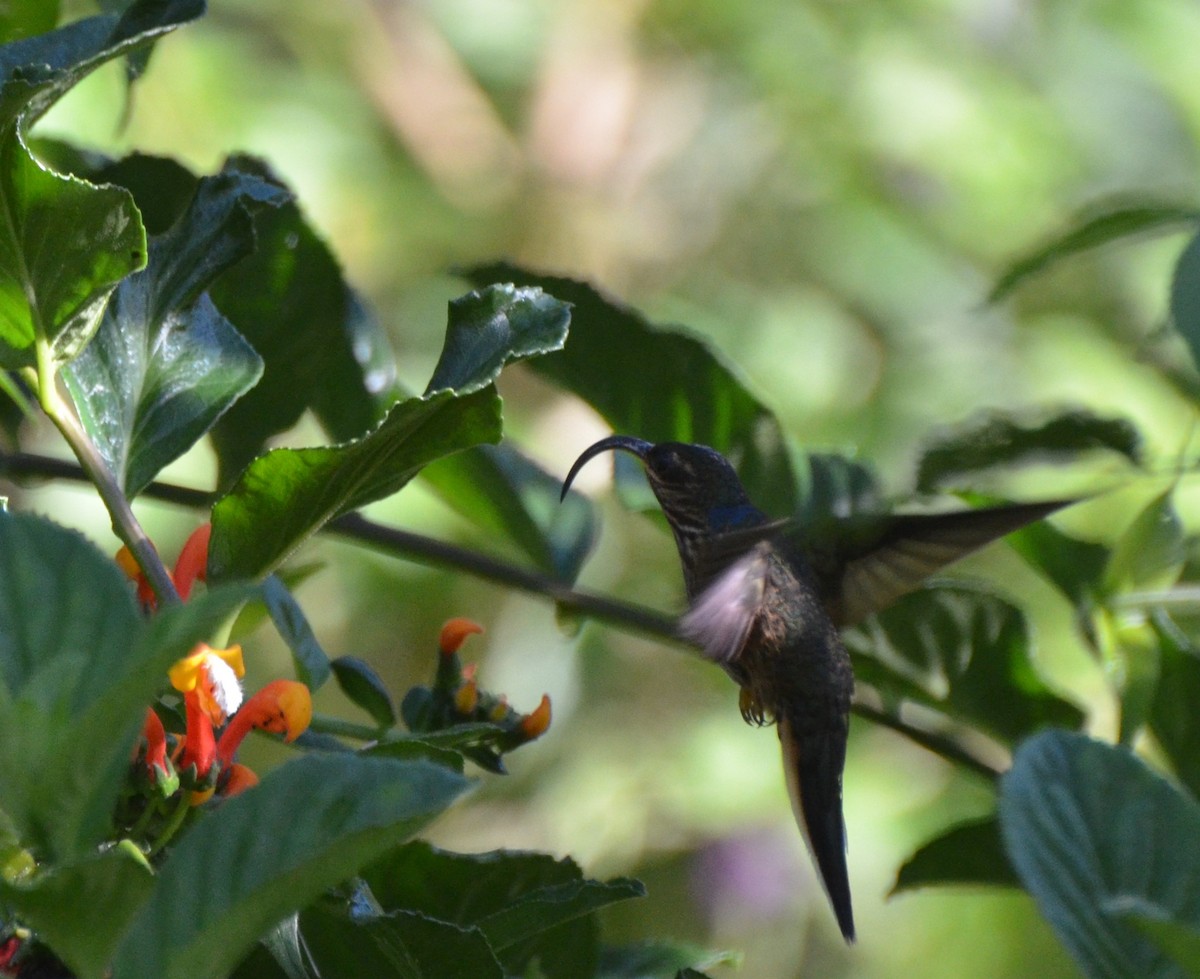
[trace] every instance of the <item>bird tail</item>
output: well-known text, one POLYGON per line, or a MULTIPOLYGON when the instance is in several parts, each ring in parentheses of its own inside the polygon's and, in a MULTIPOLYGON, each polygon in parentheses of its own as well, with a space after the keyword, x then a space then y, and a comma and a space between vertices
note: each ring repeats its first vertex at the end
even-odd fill
POLYGON ((787 785, 795 817, 815 862, 842 934, 848 944, 856 940, 846 856, 846 838, 842 807, 842 772, 844 763, 846 739, 835 732, 803 733, 805 725, 786 716, 779 716, 778 724, 787 785))

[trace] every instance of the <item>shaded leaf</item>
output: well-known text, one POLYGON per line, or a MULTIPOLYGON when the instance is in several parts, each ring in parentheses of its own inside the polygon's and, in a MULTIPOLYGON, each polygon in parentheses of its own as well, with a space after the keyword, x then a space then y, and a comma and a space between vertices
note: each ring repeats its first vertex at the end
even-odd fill
POLYGON ((1156 610, 1149 619, 1159 638, 1159 679, 1150 708, 1148 723, 1158 742, 1169 759, 1179 779, 1195 796, 1200 796, 1200 710, 1200 653, 1164 611, 1156 610))
POLYGON ((32 928, 78 975, 87 979, 102 977, 122 932, 152 888, 154 876, 145 859, 130 842, 90 856, 78 863, 51 869, 27 884, 0 882, 0 900, 18 912, 24 924, 32 928))
POLYGON ((479 926, 509 972, 521 974, 536 957, 542 974, 550 979, 568 979, 594 973, 597 961, 595 926, 589 917, 580 917, 605 904, 642 894, 641 884, 622 879, 605 884, 585 880, 575 863, 539 854, 504 852, 470 855, 446 853, 419 842, 401 848, 363 874, 380 904, 386 909, 407 908, 464 927, 479 926))
POLYGON ((56 26, 59 10, 59 0, 10 0, 0 11, 0 43, 7 43, 16 39, 41 34, 51 30, 56 26))
POLYGON ((1066 534, 1048 522, 1039 521, 1012 533, 1006 540, 1012 548, 1062 592, 1077 608, 1086 609, 1101 592, 1104 574, 1109 558, 1109 549, 1101 545, 1080 540, 1066 534))
POLYGON ((1029 421, 1000 412, 986 414, 928 440, 923 447, 916 478, 918 492, 931 492, 954 486, 963 476, 1000 468, 1071 459, 1090 452, 1105 451, 1117 453, 1136 465, 1141 461, 1141 435, 1131 423, 1123 419, 1103 418, 1082 410, 1064 412, 1043 420, 1029 421))
POLYGON ((254 578, 270 572, 307 538, 334 517, 397 492, 425 465, 442 456, 484 442, 498 442, 501 432, 499 399, 491 386, 460 398, 447 391, 398 403, 378 428, 359 440, 332 447, 275 450, 259 458, 244 472, 233 489, 213 507, 208 570, 210 580, 254 578))
POLYGON ((1200 234, 1189 241, 1176 263, 1170 289, 1170 312, 1173 325, 1185 342, 1195 365, 1200 366, 1200 234))
POLYGON ((990 303, 999 302, 1030 278, 1063 259, 1125 237, 1153 232, 1167 232, 1200 219, 1200 212, 1194 208, 1171 204, 1147 203, 1119 206, 1082 220, 1076 226, 1012 263, 996 282, 987 298, 990 303))
MULTIPOLYGON (((340 442, 355 439, 375 426, 398 395, 394 360, 384 332, 344 279, 335 257, 294 202, 255 215, 255 231, 259 246, 255 254, 228 271, 212 288, 213 300, 265 361, 261 382, 225 416, 212 432, 221 470, 220 485, 226 488, 260 450, 268 437, 293 426, 306 409, 312 409, 332 437, 340 442)), ((284 184, 261 160, 235 156, 231 164, 285 190, 284 184)))
POLYGON ((1200 836, 1200 807, 1129 751, 1066 732, 1049 731, 1028 740, 1017 751, 1012 769, 1001 782, 1000 817, 1006 851, 1027 890, 1085 973, 1091 977, 1177 977, 1183 972, 1122 916, 1130 900, 1161 908, 1170 920, 1193 929, 1200 927, 1200 893, 1194 885, 1200 877, 1200 852, 1194 844, 1200 836))
POLYGON ((263 599, 277 631, 292 653, 300 680, 312 690, 316 690, 326 682, 330 675, 332 667, 330 660, 313 633, 306 616, 291 592, 277 575, 269 575, 263 582, 261 588, 263 599))
POLYGON ((514 542, 539 568, 565 583, 573 582, 595 538, 596 520, 590 501, 572 490, 560 504, 561 478, 552 475, 510 445, 484 446, 433 463, 421 475, 454 509, 491 534, 502 534, 514 542))
POLYGON ((113 979, 209 979, 227 974, 266 929, 413 834, 460 795, 468 784, 462 777, 435 765, 334 755, 300 757, 270 772, 260 785, 228 801, 189 830, 176 845, 156 880, 154 891, 118 950, 113 979))
POLYGON ((925 703, 980 727, 1010 743, 1043 726, 1077 727, 1084 719, 1081 711, 1052 692, 1036 672, 1031 656, 1032 641, 1024 614, 1003 599, 965 586, 945 584, 914 592, 845 635, 847 647, 856 655, 856 674, 884 691, 925 703))
POLYGON ((1200 975, 1200 929, 1172 920, 1159 908, 1150 908, 1139 902, 1133 902, 1134 910, 1124 910, 1123 905, 1131 902, 1122 902, 1113 909, 1121 910, 1123 918, 1137 928, 1175 963, 1183 967, 1187 974, 1194 977, 1200 975))
POLYGON ((464 275, 477 286, 500 281, 536 286, 571 304, 571 333, 563 349, 531 361, 532 369, 589 402, 617 432, 656 442, 673 440, 706 444, 725 454, 736 467, 752 499, 770 513, 787 514, 796 510, 796 484, 782 431, 772 413, 752 396, 732 367, 702 340, 683 331, 655 328, 637 312, 606 297, 589 285, 565 278, 538 274, 502 263, 470 269, 464 275))
POLYGON ((899 868, 892 894, 928 886, 945 885, 989 885, 1019 887, 1020 883, 1005 854, 998 819, 993 816, 980 820, 959 824, 923 844, 899 868))
POLYGON ((343 911, 330 910, 324 902, 302 913, 301 922, 304 938, 323 979, 359 979, 364 976, 383 977, 390 979, 504 979, 505 973, 483 934, 478 928, 467 928, 430 918, 412 911, 398 910, 357 922, 343 911))
POLYGON ((1183 527, 1172 500, 1173 488, 1159 495, 1144 508, 1120 537, 1113 548, 1105 571, 1104 586, 1107 594, 1118 594, 1125 591, 1169 587, 1178 581, 1186 559, 1183 527))
POLYGON ((352 656, 342 656, 332 661, 331 665, 338 685, 350 700, 369 714, 379 726, 384 728, 393 726, 397 718, 395 708, 388 690, 374 670, 364 661, 352 656))
POLYGON ((135 495, 166 465, 191 447, 262 374, 262 361, 202 292, 222 271, 252 252, 254 245, 251 211, 261 206, 279 206, 286 199, 277 188, 245 173, 228 172, 201 180, 188 209, 170 230, 150 240, 148 268, 120 284, 107 308, 96 337, 63 375, 85 428, 128 495, 135 495))

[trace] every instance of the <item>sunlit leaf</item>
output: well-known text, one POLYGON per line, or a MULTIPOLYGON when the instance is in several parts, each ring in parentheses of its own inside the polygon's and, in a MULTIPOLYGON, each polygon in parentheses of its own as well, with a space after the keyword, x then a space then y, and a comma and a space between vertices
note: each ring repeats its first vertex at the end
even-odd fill
POLYGON ((532 369, 584 399, 607 420, 616 432, 653 441, 698 442, 712 447, 730 457, 754 501, 769 512, 781 515, 795 512, 796 484, 782 431, 773 414, 754 398, 726 360, 699 338, 686 332, 655 327, 635 311, 574 280, 538 274, 502 263, 470 269, 465 275, 478 286, 500 281, 537 286, 572 305, 570 338, 562 350, 531 361, 532 369))
POLYGON ((1170 587, 1179 579, 1186 557, 1183 526, 1173 503, 1173 490, 1169 489, 1154 499, 1142 509, 1114 546, 1105 573, 1104 586, 1109 594, 1118 594, 1124 591, 1170 587))
POLYGON ((96 330, 106 301, 116 283, 146 262, 145 234, 129 193, 116 187, 99 187, 45 170, 30 156, 19 130, 42 114, 78 81, 103 62, 128 53, 202 13, 203 0, 141 0, 122 17, 104 15, 80 21, 58 30, 14 42, 0 48, 0 207, 8 217, 0 233, 0 367, 13 368, 35 364, 35 340, 44 344, 56 363, 70 362, 96 330))
POLYGON ((1072 537, 1045 521, 1038 521, 1016 531, 1006 538, 1007 543, 1033 567, 1043 575, 1079 608, 1086 608, 1101 593, 1104 574, 1109 558, 1109 548, 1072 537))
POLYGON ((461 776, 429 763, 312 755, 293 760, 269 773, 258 786, 224 803, 184 835, 160 871, 151 895, 120 946, 114 964, 114 979, 215 979, 228 973, 270 926, 409 837, 458 797, 468 784, 461 776))
POLYGON ((254 578, 270 572, 312 534, 334 517, 397 492, 427 464, 444 455, 485 442, 499 441, 501 430, 499 399, 491 386, 460 398, 447 391, 424 398, 413 398, 396 405, 379 427, 359 440, 331 447, 275 450, 257 459, 213 509, 208 571, 211 581, 254 578))
POLYGON ((1122 238, 1156 232, 1164 233, 1200 219, 1200 213, 1194 208, 1173 204, 1148 203, 1119 206, 1086 218, 1045 245, 1034 250, 1012 263, 997 281, 988 297, 989 302, 999 302, 1030 278, 1064 259, 1122 238))
POLYGON ((24 844, 43 856, 67 859, 87 854, 106 834, 122 780, 150 698, 165 685, 168 666, 211 632, 248 595, 244 589, 210 591, 185 605, 166 608, 148 622, 137 613, 127 581, 112 561, 82 537, 35 516, 0 513, 0 797, 24 844))
POLYGON ((148 268, 121 283, 112 297, 95 338, 64 374, 84 427, 129 496, 136 494, 168 463, 190 448, 231 404, 255 384, 262 372, 262 360, 202 293, 221 272, 251 253, 254 247, 252 212, 262 206, 280 206, 287 197, 276 187, 250 175, 230 171, 200 181, 189 208, 169 230, 150 239, 148 268))
POLYGON ((1088 977, 1175 977, 1183 975, 1159 948, 1124 919, 1131 900, 1160 908, 1168 919, 1195 930, 1200 926, 1200 891, 1193 885, 1200 876, 1200 805, 1152 770, 1130 751, 1066 732, 1050 731, 1035 736, 1018 748, 1012 769, 1001 782, 1000 818, 1006 850, 1020 878, 1059 937, 1088 977))

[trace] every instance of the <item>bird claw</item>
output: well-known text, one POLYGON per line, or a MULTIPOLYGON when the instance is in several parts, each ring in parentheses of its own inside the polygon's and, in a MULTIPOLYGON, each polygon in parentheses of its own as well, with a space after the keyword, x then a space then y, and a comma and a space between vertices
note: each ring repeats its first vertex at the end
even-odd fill
POLYGON ((746 723, 761 726, 767 723, 762 703, 748 687, 742 687, 739 692, 739 706, 742 717, 746 723))

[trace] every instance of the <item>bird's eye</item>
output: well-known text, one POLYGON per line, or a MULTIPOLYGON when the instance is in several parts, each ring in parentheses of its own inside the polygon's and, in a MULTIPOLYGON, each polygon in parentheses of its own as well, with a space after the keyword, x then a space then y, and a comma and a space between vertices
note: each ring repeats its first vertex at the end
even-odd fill
POLYGON ((655 477, 664 482, 688 478, 688 468, 681 453, 678 448, 668 443, 656 446, 647 458, 648 465, 655 477))

